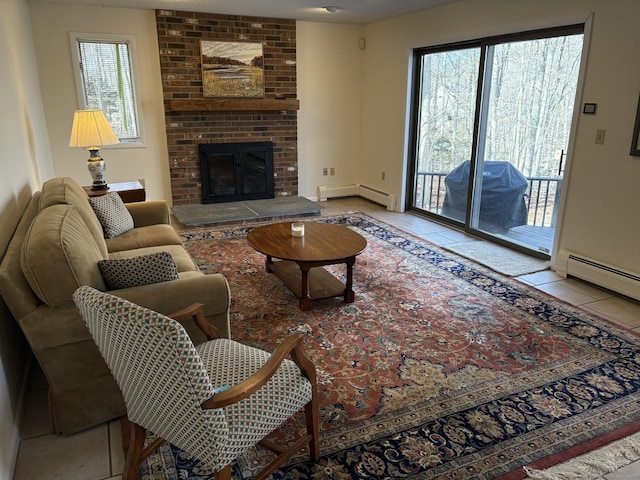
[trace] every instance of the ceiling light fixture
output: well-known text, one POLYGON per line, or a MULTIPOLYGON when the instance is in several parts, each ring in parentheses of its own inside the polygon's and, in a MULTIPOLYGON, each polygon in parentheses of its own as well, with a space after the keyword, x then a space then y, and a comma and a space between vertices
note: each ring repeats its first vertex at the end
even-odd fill
POLYGON ((326 11, 332 13, 336 13, 337 11, 341 9, 341 7, 337 6, 326 6, 324 7, 323 7, 326 11))

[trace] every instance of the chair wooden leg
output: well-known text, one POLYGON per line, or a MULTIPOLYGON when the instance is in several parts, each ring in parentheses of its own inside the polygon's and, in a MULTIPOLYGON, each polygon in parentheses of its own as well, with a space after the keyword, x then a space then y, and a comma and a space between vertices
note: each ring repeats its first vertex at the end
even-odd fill
POLYGON ((129 447, 126 455, 124 471, 123 472, 123 480, 139 480, 139 473, 138 466, 142 459, 142 453, 146 436, 146 429, 131 421, 131 431, 129 447))
POLYGON ((319 439, 319 413, 317 387, 317 381, 315 367, 311 361, 304 354, 302 341, 299 341, 294 350, 291 351, 291 357, 301 370, 302 374, 310 381, 312 388, 312 397, 310 402, 304 406, 305 413, 307 433, 310 437, 309 446, 311 460, 317 462, 320 456, 319 439))
POLYGON ((317 388, 314 384, 313 389, 311 402, 305 405, 305 414, 307 433, 312 436, 309 445, 310 456, 312 461, 317 462, 320 456, 319 435, 319 410, 317 400, 317 388))
POLYGON ((228 465, 221 470, 216 472, 215 475, 215 480, 231 480, 231 467, 232 466, 228 465))

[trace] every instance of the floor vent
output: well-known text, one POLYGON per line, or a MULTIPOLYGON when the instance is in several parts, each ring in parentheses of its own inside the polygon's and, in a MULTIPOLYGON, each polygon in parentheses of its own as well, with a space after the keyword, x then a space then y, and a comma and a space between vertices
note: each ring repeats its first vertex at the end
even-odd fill
POLYGON ((358 195, 362 197, 370 200, 379 204, 386 206, 387 210, 394 211, 396 207, 396 195, 385 192, 363 185, 359 185, 358 190, 358 195))
POLYGON ((571 276, 584 280, 630 297, 635 299, 640 300, 640 275, 637 274, 566 250, 559 251, 556 267, 556 272, 564 277, 571 276))

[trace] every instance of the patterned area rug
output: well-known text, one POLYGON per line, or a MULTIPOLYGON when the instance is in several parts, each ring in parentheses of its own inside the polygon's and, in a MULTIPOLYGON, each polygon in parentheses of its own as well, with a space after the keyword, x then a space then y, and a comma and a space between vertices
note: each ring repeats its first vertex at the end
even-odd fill
MULTIPOLYGON (((640 419, 640 338, 601 319, 362 214, 314 219, 347 226, 367 237, 368 248, 358 257, 354 271, 355 303, 345 304, 338 298, 314 302, 310 311, 300 312, 297 299, 277 278, 264 272, 264 258, 248 245, 245 238, 251 226, 183 231, 186 247, 204 271, 225 273, 232 290, 232 332, 234 339, 269 350, 292 331, 304 335, 306 349, 319 372, 321 411, 321 461, 314 465, 303 452, 273 476, 277 479, 489 479, 515 472, 515 478, 524 478, 523 466, 609 434, 640 419)), ((140 468, 143 480, 213 478, 204 466, 173 447, 165 446, 140 468)), ((248 452, 233 468, 234 479, 249 479, 270 456, 260 449, 248 452)), ((304 425, 302 418, 278 432, 278 441, 285 442, 304 425)), ((344 267, 331 267, 336 276, 344 275, 344 267)))

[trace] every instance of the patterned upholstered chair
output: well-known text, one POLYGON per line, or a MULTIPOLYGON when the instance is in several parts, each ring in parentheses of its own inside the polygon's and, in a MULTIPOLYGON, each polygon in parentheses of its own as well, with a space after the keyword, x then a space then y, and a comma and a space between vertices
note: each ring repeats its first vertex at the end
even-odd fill
POLYGON ((293 336, 286 338, 272 354, 225 338, 217 338, 217 331, 205 320, 199 305, 186 308, 170 318, 122 299, 85 286, 74 292, 74 300, 98 347, 121 389, 126 403, 128 416, 133 425, 123 476, 125 480, 139 478, 138 465, 166 440, 208 465, 220 480, 231 478, 231 463, 242 453, 259 443, 279 454, 255 479, 264 479, 283 464, 299 449, 308 444, 312 460, 317 461, 319 454, 319 434, 315 368, 302 352, 302 337, 293 336), (306 415, 306 432, 286 450, 264 438, 303 407, 306 415), (179 321, 192 317, 210 340, 195 347, 179 321), (147 429, 159 438, 145 449, 144 444, 147 429))

